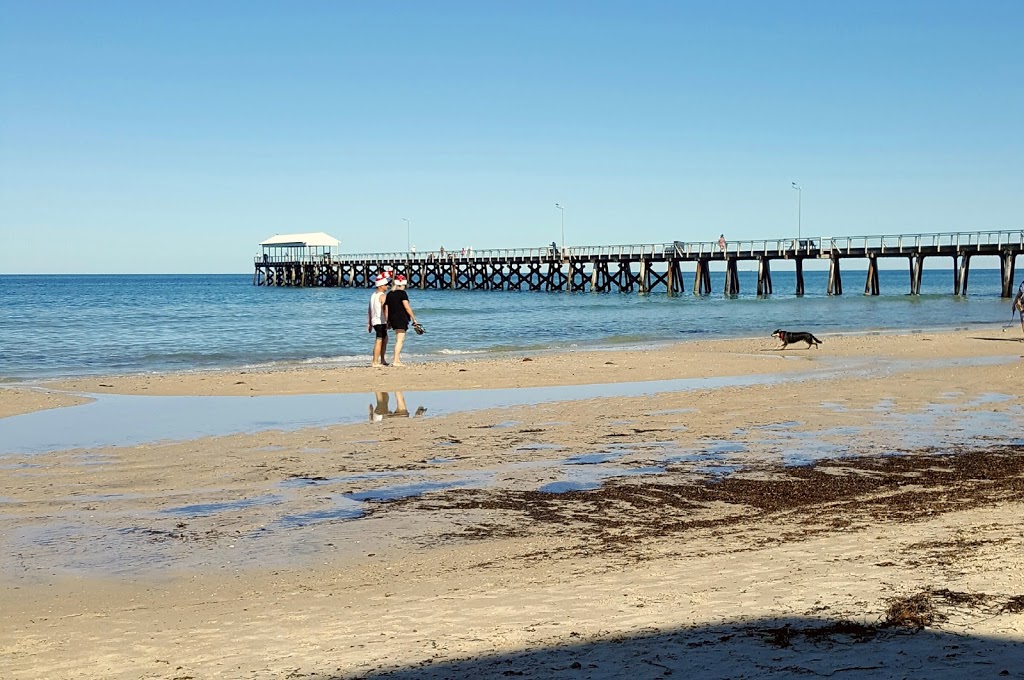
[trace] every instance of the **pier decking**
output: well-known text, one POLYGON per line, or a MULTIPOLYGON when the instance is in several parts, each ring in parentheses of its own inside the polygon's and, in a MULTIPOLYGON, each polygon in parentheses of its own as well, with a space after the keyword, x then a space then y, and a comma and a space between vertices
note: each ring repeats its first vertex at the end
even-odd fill
POLYGON ((739 294, 738 262, 757 262, 757 295, 772 295, 771 261, 794 260, 796 271, 796 295, 804 295, 804 260, 827 260, 829 264, 827 295, 843 295, 842 260, 868 260, 864 294, 879 295, 878 260, 901 257, 908 261, 910 294, 919 294, 924 260, 930 257, 952 258, 953 268, 952 293, 966 296, 971 257, 997 256, 1001 270, 1001 296, 1013 297, 1016 258, 1024 252, 1024 230, 922 234, 735 241, 726 243, 724 250, 717 242, 682 242, 612 246, 577 246, 564 248, 505 249, 458 252, 344 254, 322 253, 301 256, 264 254, 255 258, 254 286, 371 287, 375 274, 388 270, 407 276, 411 288, 432 289, 626 292, 684 294, 684 277, 693 276, 692 292, 699 295, 711 293, 710 265, 715 261, 725 263, 725 295, 739 294))

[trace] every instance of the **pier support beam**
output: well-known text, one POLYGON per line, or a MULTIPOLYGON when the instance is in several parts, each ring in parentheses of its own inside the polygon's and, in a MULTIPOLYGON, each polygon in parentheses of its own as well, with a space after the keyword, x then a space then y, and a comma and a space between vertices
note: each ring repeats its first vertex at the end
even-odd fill
POLYGON ((840 262, 840 258, 833 254, 830 258, 830 264, 827 293, 829 295, 842 295, 842 286, 840 262))
POLYGON ((1004 251, 1000 256, 1000 260, 1002 279, 1002 297, 1007 298, 1012 298, 1015 294, 1014 283, 1015 255, 1012 251, 1004 251))
POLYGON ((920 290, 923 266, 925 255, 918 253, 910 256, 910 295, 920 295, 920 290))
POLYGON ((586 263, 582 260, 568 260, 569 270, 569 290, 575 292, 584 292, 587 288, 588 279, 592 279, 592 277, 588 277, 585 270, 586 263))
POLYGON ((879 278, 878 269, 877 256, 873 255, 869 255, 868 260, 868 266, 864 294, 869 295, 876 296, 880 294, 879 278))
POLYGON ((591 283, 591 291, 602 292, 609 292, 611 288, 611 275, 610 275, 607 261, 594 261, 591 283))
POLYGON ((769 295, 773 292, 769 258, 764 256, 758 257, 758 271, 757 296, 769 295))
POLYGON ((706 295, 711 293, 711 283, 708 259, 698 259, 696 265, 695 279, 694 284, 693 291, 695 295, 706 295))
POLYGON ((547 290, 552 291, 561 291, 566 278, 562 268, 562 260, 554 260, 548 265, 547 274, 547 290))
POLYGON ((670 284, 669 293, 671 295, 684 292, 684 283, 681 270, 680 260, 674 258, 670 261, 669 268, 670 276, 669 280, 670 284))
POLYGON ((541 270, 542 265, 539 261, 527 262, 528 270, 527 276, 528 288, 531 291, 538 291, 542 290, 544 280, 544 276, 541 270))
POLYGON ((619 292, 632 292, 635 284, 639 281, 632 271, 630 262, 627 260, 618 260, 618 271, 616 275, 616 279, 619 287, 619 292))
POLYGON ((734 257, 727 257, 726 269, 725 294, 731 296, 739 294, 740 290, 737 265, 737 259, 734 257))
POLYGON ((804 290, 803 258, 797 257, 795 261, 796 267, 796 287, 795 294, 798 296, 804 296, 804 290))
POLYGON ((960 281, 961 287, 960 294, 966 296, 968 292, 969 266, 970 262, 970 255, 964 254, 962 257, 960 268, 960 281))

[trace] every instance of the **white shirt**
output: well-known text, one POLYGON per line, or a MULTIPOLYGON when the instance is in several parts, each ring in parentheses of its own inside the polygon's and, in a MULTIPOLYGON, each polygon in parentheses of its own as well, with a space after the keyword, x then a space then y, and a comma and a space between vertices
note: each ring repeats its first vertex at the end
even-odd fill
POLYGON ((383 316, 383 304, 386 294, 375 290, 372 294, 369 305, 368 311, 371 325, 381 325, 385 323, 383 316))

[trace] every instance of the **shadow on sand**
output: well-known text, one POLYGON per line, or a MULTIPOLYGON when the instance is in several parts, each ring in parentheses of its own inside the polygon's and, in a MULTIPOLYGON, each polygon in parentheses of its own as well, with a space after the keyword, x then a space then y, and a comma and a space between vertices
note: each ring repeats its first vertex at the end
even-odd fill
POLYGON ((989 341, 995 341, 1010 342, 1019 343, 1024 342, 1024 338, 1010 337, 988 337, 972 336, 971 340, 972 339, 976 340, 989 341))
MULTIPOLYGON (((679 629, 629 637, 611 635, 595 642, 560 644, 533 650, 436 663, 427 660, 413 667, 332 676, 337 680, 344 678, 440 679, 541 678, 564 679, 659 678, 777 678, 812 677, 871 678, 1024 678, 1024 640, 993 636, 953 634, 939 630, 911 628, 881 624, 794 617, 794 618, 749 621, 741 624, 679 629)), ((988 616, 1019 618, 1022 614, 1008 610, 1004 609, 988 616)))

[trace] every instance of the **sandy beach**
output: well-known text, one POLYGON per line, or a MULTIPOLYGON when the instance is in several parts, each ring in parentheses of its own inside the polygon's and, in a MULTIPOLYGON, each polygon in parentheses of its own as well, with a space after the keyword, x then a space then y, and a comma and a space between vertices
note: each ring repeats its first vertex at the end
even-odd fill
POLYGON ((651 350, 552 353, 377 369, 358 367, 91 377, 0 389, 0 417, 65 407, 104 395, 231 396, 366 394, 359 423, 292 430, 263 430, 186 440, 29 454, 0 452, 0 531, 4 557, 0 565, 0 678, 394 678, 843 677, 1024 677, 1024 342, 999 330, 824 336, 822 348, 779 351, 771 338, 682 343, 651 350), (427 391, 569 386, 605 385, 610 395, 439 414, 419 409, 427 391), (611 386, 676 379, 707 379, 691 389, 611 397, 611 386), (736 384, 736 377, 767 376, 761 383, 736 384))

